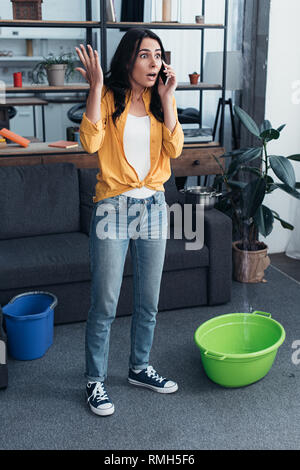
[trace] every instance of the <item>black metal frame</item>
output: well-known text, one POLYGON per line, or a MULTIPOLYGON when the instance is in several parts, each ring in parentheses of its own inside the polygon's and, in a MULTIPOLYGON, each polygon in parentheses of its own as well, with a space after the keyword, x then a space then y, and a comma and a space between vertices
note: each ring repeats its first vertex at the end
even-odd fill
MULTIPOLYGON (((100 0, 100 21, 92 21, 92 9, 91 0, 85 0, 86 12, 86 22, 63 22, 49 21, 37 24, 36 25, 31 22, 20 20, 14 21, 14 25, 21 27, 36 27, 43 28, 47 27, 82 28, 86 28, 86 43, 94 46, 93 41, 92 28, 100 28, 101 46, 101 65, 105 74, 107 71, 107 29, 115 28, 120 29, 120 23, 107 25, 106 16, 105 0, 100 0)), ((203 71, 205 29, 222 29, 224 32, 223 55, 223 73, 221 89, 222 93, 219 103, 221 103, 221 120, 219 132, 219 144, 222 148, 224 144, 225 110, 226 78, 227 56, 228 14, 229 0, 224 0, 225 4, 225 8, 224 25, 212 25, 190 24, 183 27, 181 23, 179 24, 166 25, 159 23, 153 27, 153 23, 144 23, 140 24, 134 23, 127 23, 125 27, 131 27, 155 29, 185 29, 189 30, 194 29, 201 30, 201 48, 200 63, 201 77, 203 77, 203 71)), ((202 126, 203 116, 203 91, 206 89, 200 89, 199 109, 200 115, 200 126, 202 126)), ((0 26, 11 26, 13 21, 8 21, 2 20, 0 26)), ((205 4, 206 0, 202 0, 202 15, 205 15, 205 4)), ((62 92, 65 90, 55 90, 55 92, 62 92)), ((68 90, 68 92, 74 92, 79 90, 68 90)), ((183 87, 177 90, 183 90, 188 88, 183 87)), ((202 143, 201 148, 206 148, 202 143)))
MULTIPOLYGON (((41 105, 42 117, 42 126, 43 142, 46 142, 46 138, 45 119, 45 114, 44 105, 41 105)), ((34 133, 34 137, 37 137, 37 133, 36 118, 36 114, 35 109, 36 105, 34 105, 32 106, 33 110, 33 119, 34 133)))
MULTIPOLYGON (((227 99, 229 100, 225 100, 225 106, 229 104, 229 108, 231 121, 232 137, 234 144, 233 150, 237 149, 238 147, 237 133, 235 124, 233 108, 233 103, 231 98, 227 99)), ((220 112, 222 104, 222 100, 220 97, 219 101, 215 120, 213 130, 213 139, 215 138, 220 112)))

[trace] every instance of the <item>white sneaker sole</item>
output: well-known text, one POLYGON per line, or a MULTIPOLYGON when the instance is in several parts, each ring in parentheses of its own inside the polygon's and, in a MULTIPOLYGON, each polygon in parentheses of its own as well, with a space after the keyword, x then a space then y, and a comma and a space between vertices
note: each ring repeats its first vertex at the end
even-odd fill
POLYGON ((176 382, 175 385, 171 387, 165 388, 161 388, 153 386, 148 384, 142 383, 133 379, 129 378, 128 377, 128 381, 130 384, 142 387, 148 388, 159 393, 167 394, 176 392, 178 390, 178 386, 176 382))

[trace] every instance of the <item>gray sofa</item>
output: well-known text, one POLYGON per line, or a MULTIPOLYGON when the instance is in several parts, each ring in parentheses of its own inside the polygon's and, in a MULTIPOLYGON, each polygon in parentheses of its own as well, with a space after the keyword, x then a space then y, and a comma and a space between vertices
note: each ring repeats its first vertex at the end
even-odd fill
MULTIPOLYGON (((55 324, 67 323, 86 320, 90 302, 90 277, 88 243, 89 228, 97 169, 78 169, 71 163, 53 163, 42 165, 14 166, 0 167, 0 305, 4 305, 13 297, 21 293, 38 290, 51 292, 58 297, 58 305, 55 309, 55 324)), ((185 250, 185 240, 168 239, 160 295, 159 310, 165 310, 195 306, 220 304, 228 302, 231 296, 231 251, 232 231, 231 220, 219 211, 213 209, 205 213, 205 244, 201 250, 185 250)), ((133 282, 130 250, 128 250, 123 279, 117 310, 117 316, 130 315, 132 310, 132 296, 133 282)), ((183 195, 178 192, 173 174, 164 185, 166 200, 169 207, 175 202, 183 203, 183 195)))

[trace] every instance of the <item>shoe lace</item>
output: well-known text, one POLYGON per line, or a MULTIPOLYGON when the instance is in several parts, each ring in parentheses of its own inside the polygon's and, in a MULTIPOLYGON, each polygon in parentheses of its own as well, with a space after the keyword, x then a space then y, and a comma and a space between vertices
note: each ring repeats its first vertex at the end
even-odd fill
POLYGON ((100 401, 108 399, 107 392, 105 391, 104 384, 101 382, 97 382, 95 387, 92 393, 92 397, 97 401, 100 401))
POLYGON ((152 377, 155 380, 160 383, 164 380, 165 380, 165 377, 160 376, 154 369, 152 366, 148 366, 147 370, 146 371, 147 376, 150 378, 152 377))

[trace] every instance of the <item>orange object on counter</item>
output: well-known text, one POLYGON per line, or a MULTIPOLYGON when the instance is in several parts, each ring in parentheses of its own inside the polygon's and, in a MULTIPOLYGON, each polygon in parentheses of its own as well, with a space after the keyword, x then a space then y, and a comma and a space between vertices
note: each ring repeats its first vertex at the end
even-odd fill
POLYGON ((30 142, 30 140, 23 137, 5 128, 2 128, 0 131, 0 135, 4 136, 5 138, 17 143, 23 147, 27 147, 30 142))
POLYGON ((59 140, 59 141, 48 144, 49 147, 67 148, 72 148, 77 147, 79 146, 78 142, 71 141, 59 140))

